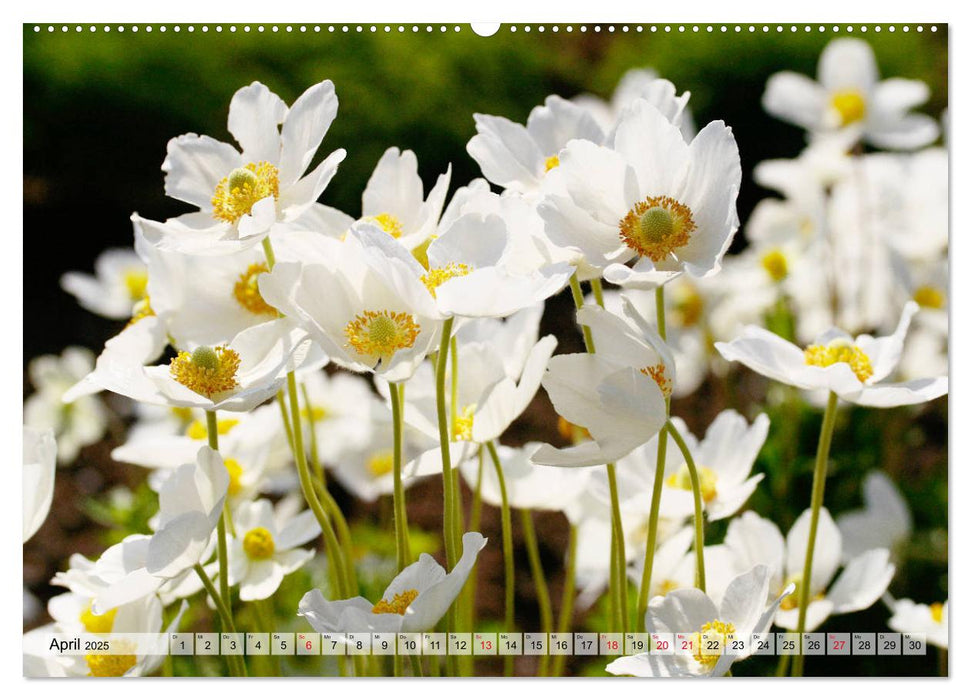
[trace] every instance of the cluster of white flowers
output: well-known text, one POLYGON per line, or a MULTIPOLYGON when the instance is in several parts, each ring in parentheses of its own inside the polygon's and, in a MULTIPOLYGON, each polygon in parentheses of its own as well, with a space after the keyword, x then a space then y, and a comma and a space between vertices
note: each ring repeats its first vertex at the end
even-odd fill
MULTIPOLYGON (((164 609, 204 591, 225 629, 234 629, 234 601, 268 600, 286 577, 317 556, 307 545, 322 534, 331 585, 307 592, 294 612, 319 632, 458 630, 473 620, 463 589, 487 540, 472 527, 464 533, 458 474, 480 501, 502 508, 506 587, 513 586, 510 511, 523 510, 526 545, 536 548, 529 510, 561 511, 569 522, 568 574, 584 607, 609 591, 613 629, 667 632, 813 630, 832 615, 868 608, 885 594, 911 523, 908 508, 885 475, 868 478, 866 510, 833 520, 818 496, 787 534, 744 506, 764 476, 752 470, 771 427, 767 416, 723 411, 699 440, 671 412, 671 399, 688 395, 735 360, 772 379, 830 399, 823 430, 830 433, 837 400, 878 408, 921 403, 947 393, 947 153, 935 146, 937 123, 907 111, 927 99, 926 85, 897 79, 878 82, 871 49, 862 41, 839 39, 825 48, 818 83, 787 72, 769 80, 764 108, 809 130, 809 144, 800 157, 759 164, 755 179, 783 195, 760 203, 745 228, 750 246, 739 255, 727 254, 740 224, 735 205, 743 174, 733 130, 718 120, 696 130, 686 94, 646 70, 628 73, 611 99, 549 97, 521 126, 500 116, 474 115, 476 134, 466 147, 485 175, 449 193, 450 169, 426 195, 412 151, 388 148, 363 191, 360 217, 318 203, 346 151, 316 156, 339 107, 333 83, 314 84, 290 106, 260 82, 238 90, 229 104, 228 129, 239 146, 191 133, 170 140, 164 164, 165 193, 197 210, 162 222, 133 215, 134 251, 106 251, 92 276, 71 273, 61 283, 89 311, 129 322, 94 361, 79 349, 33 361, 29 372, 37 391, 26 405, 24 539, 38 530, 52 499, 55 447, 62 463, 102 435, 107 418, 97 394, 105 390, 136 401, 135 420, 112 458, 147 469, 160 503, 149 534, 134 534, 91 561, 77 554, 53 582, 70 590, 49 603, 54 623, 25 635, 25 669, 43 675, 140 675, 157 668, 157 658, 83 656, 64 664, 36 648, 39 635, 54 630, 158 632, 164 609), (357 499, 393 498, 398 573, 377 602, 360 597, 350 532, 327 484, 331 477, 357 499), (448 573, 428 553, 412 554, 405 489, 435 475, 443 481, 442 529, 448 573), (530 404, 542 385, 559 416, 560 445, 500 446, 497 441, 530 404), (571 289, 587 352, 555 355, 557 341, 539 333, 545 299, 571 289), (705 545, 704 520, 728 520, 725 542, 705 545), (863 153, 862 142, 908 152, 863 153), (628 579, 641 594, 628 602, 628 579)), ((613 660, 608 672, 644 676, 722 675, 738 657, 644 655, 613 660)), ((888 598, 892 628, 927 632, 929 641, 946 647, 946 609, 888 598)))

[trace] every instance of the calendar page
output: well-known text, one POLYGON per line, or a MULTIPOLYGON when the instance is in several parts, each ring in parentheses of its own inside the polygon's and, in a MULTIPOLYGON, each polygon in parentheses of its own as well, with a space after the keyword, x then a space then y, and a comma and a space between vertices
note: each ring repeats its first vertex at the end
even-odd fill
POLYGON ((313 679, 395 677, 610 678, 948 676, 949 199, 948 23, 505 22, 496 24, 384 22, 34 22, 23 23, 23 671, 24 677, 298 677, 313 679))

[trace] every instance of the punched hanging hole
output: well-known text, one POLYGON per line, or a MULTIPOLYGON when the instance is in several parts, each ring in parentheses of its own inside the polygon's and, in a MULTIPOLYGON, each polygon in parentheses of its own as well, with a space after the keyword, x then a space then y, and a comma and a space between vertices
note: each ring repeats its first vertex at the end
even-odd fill
POLYGON ((471 28, 476 35, 483 37, 488 37, 497 33, 501 25, 500 23, 472 23, 471 28))

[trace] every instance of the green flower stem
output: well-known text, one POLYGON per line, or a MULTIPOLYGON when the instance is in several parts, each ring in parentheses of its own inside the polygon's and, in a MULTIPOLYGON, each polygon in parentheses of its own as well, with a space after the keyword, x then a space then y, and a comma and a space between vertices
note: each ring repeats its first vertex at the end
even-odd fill
POLYGON ((351 562, 346 562, 332 525, 319 500, 313 484, 304 449, 295 375, 292 371, 287 374, 287 383, 291 414, 291 424, 293 435, 293 451, 297 466, 300 484, 303 495, 321 528, 330 563, 337 568, 339 585, 338 593, 342 599, 353 596, 346 566, 351 562))
MULTIPOLYGON (((495 468, 501 497, 501 509, 502 541, 505 583, 505 607, 504 630, 511 633, 515 628, 515 570, 511 515, 508 499, 503 469, 494 443, 491 441, 485 444, 495 468)), ((508 654, 504 659, 504 676, 512 676, 514 658, 508 654)))
POLYGON ((436 359, 436 404, 439 427, 440 446, 442 458, 444 496, 444 539, 447 566, 450 571, 457 560, 457 544, 454 527, 455 519, 454 508, 455 504, 454 489, 450 451, 450 432, 448 422, 448 415, 445 403, 445 377, 447 369, 448 351, 454 318, 449 318, 443 323, 439 354, 436 359))
MULTIPOLYGON (((575 306, 578 311, 583 307, 584 303, 583 295, 577 275, 574 273, 570 279, 570 287, 572 296, 575 306)), ((592 334, 588 326, 581 325, 581 330, 587 352, 591 354, 595 352, 595 346, 592 334)))
MULTIPOLYGON (((261 632, 272 632, 275 628, 273 620, 275 619, 269 604, 269 599, 255 600, 250 603, 256 620, 261 632)), ((271 655, 266 658, 271 668, 272 675, 276 677, 282 677, 282 672, 279 655, 271 655)))
POLYGON ((326 486, 326 476, 319 458, 318 444, 316 432, 316 422, 313 409, 305 383, 301 383, 300 388, 307 414, 309 425, 311 463, 313 468, 313 472, 316 478, 322 485, 326 486))
POLYGON ((700 481, 695 463, 686 443, 673 423, 669 420, 666 425, 666 429, 678 446, 685 460, 689 474, 694 502, 694 518, 695 540, 694 546, 696 562, 695 582, 697 588, 704 592, 706 588, 706 582, 704 552, 704 516, 700 485, 700 481))
MULTIPOLYGON (((531 511, 523 508, 520 512, 523 533, 539 606, 541 630, 547 634, 553 632, 552 611, 551 601, 547 583, 542 565, 531 511)), ((540 657, 538 676, 548 676, 549 655, 547 654, 540 657)))
MULTIPOLYGON (((231 605, 230 591, 228 581, 227 513, 224 505, 224 511, 217 524, 217 553, 219 564, 219 587, 221 595, 226 605, 231 605)), ((208 444, 211 449, 217 452, 219 451, 218 436, 218 424, 216 412, 207 410, 206 415, 208 444)), ((226 503, 228 504, 228 494, 226 503)))
MULTIPOLYGON (((560 610, 557 626, 557 632, 561 634, 569 633, 572 629, 576 587, 576 563, 577 531, 576 526, 571 523, 569 529, 569 536, 567 554, 567 559, 564 586, 561 599, 560 610)), ((563 655, 554 656, 551 673, 552 677, 559 677, 563 675, 567 656, 563 655)))
POLYGON ((835 424, 838 402, 838 395, 831 390, 824 414, 815 462, 811 500, 811 515, 806 555, 802 575, 802 584, 799 590, 799 611, 796 630, 800 640, 800 654, 794 658, 792 666, 792 677, 802 676, 804 665, 804 657, 802 653, 801 635, 805 631, 806 615, 810 599, 813 561, 820 511, 823 505, 827 465, 835 424))
POLYGON ((403 429, 404 425, 403 420, 403 386, 392 382, 389 386, 391 399, 393 422, 393 442, 394 446, 393 471, 394 490, 393 494, 395 534, 396 538, 396 560, 398 573, 404 569, 412 560, 408 531, 407 512, 402 477, 403 429))
MULTIPOLYGON (((195 564, 193 568, 202 582, 205 589, 215 605, 224 630, 230 633, 235 633, 236 631, 231 612, 225 600, 220 594, 201 564, 195 564)), ((227 655, 226 660, 231 672, 234 676, 247 676, 246 669, 241 656, 227 655)))
MULTIPOLYGON (((316 491, 328 516, 333 520, 347 565, 347 575, 350 582, 350 590, 355 594, 358 590, 358 586, 355 569, 353 565, 353 544, 349 527, 338 505, 326 487, 325 483, 315 480, 316 491)), ((277 401, 288 442, 292 453, 294 448, 292 427, 283 391, 277 393, 277 401)), ((335 590, 339 592, 339 587, 335 586, 335 590)))
MULTIPOLYGON (((638 600, 635 624, 638 632, 646 632, 646 614, 648 606, 652 581, 654 558, 656 552, 660 504, 663 487, 667 448, 667 432, 662 429, 658 436, 657 456, 649 515, 644 565, 638 600)), ((669 413, 669 400, 666 401, 669 413)))
POLYGON ((591 280, 591 288, 593 292, 595 300, 598 306, 604 309, 604 300, 602 284, 600 278, 595 278, 591 280))
POLYGON ((421 659, 416 655, 409 655, 409 659, 411 663, 413 677, 423 677, 424 675, 421 664, 421 659))
MULTIPOLYGON (((619 504, 619 496, 617 490, 616 469, 614 464, 606 464, 611 501, 611 552, 610 585, 612 617, 616 629, 626 632, 628 625, 628 616, 625 543, 619 504)), ((577 275, 574 273, 570 279, 571 294, 578 312, 584 304, 583 295, 577 275)), ((596 352, 594 339, 588 326, 581 325, 586 351, 591 354, 596 352)), ((594 280, 591 284, 598 303, 602 307, 603 295, 599 280, 594 280)))
MULTIPOLYGON (((658 441, 654 479, 649 515, 644 565, 636 612, 635 626, 638 632, 646 631, 646 614, 649 602, 652 579, 654 559, 657 543, 657 534, 667 448, 667 431, 661 430, 658 436, 658 441)), ((666 341, 666 326, 664 292, 664 286, 658 286, 655 291, 656 318, 659 335, 666 341)), ((665 416, 670 417, 670 398, 665 398, 665 416)))

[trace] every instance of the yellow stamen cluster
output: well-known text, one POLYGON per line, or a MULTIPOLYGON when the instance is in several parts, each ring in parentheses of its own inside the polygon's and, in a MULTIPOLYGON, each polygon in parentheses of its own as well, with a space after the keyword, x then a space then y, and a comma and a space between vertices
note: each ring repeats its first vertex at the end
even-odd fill
POLYGON ((476 406, 470 405, 464 408, 461 414, 457 416, 453 428, 453 439, 464 441, 472 441, 472 432, 474 420, 474 413, 476 406))
POLYGON ((410 313, 383 311, 365 311, 346 325, 344 332, 348 345, 361 355, 379 358, 385 361, 389 360, 397 351, 413 347, 421 328, 410 313))
POLYGON ((919 287, 914 291, 913 300, 923 308, 934 309, 943 309, 945 304, 946 297, 944 291, 937 287, 929 285, 924 285, 919 287))
MULTIPOLYGON (((186 429, 185 434, 192 439, 197 440, 206 440, 208 436, 207 426, 202 420, 195 420, 186 429)), ((217 433, 221 436, 227 435, 240 421, 237 419, 219 419, 217 422, 217 433)))
MULTIPOLYGON (((706 466, 697 466, 697 468, 701 497, 705 503, 709 503, 718 495, 717 488, 718 474, 706 466)), ((691 490, 691 480, 689 471, 687 465, 682 465, 677 472, 671 475, 665 480, 665 484, 670 487, 686 490, 691 490)))
POLYGON ((238 303, 246 310, 256 315, 275 314, 277 310, 266 302, 261 295, 258 284, 260 274, 269 272, 269 268, 265 262, 251 264, 239 277, 234 286, 233 294, 238 303))
POLYGON ((228 495, 233 496, 238 495, 242 488, 242 482, 243 468, 235 458, 224 458, 224 464, 229 476, 229 483, 227 489, 228 495))
POLYGON ((933 621, 939 624, 943 622, 943 604, 938 602, 929 605, 931 617, 933 621))
POLYGON ((557 430, 561 437, 570 441, 574 444, 587 440, 593 439, 587 428, 574 424, 569 421, 562 416, 558 416, 557 430))
POLYGON ((673 383, 667 373, 665 363, 660 363, 639 369, 641 373, 653 379, 658 386, 665 398, 669 398, 673 390, 673 383))
POLYGON ((711 654, 705 653, 707 650, 703 648, 702 640, 705 634, 724 636, 735 633, 736 629, 732 623, 727 623, 716 619, 703 625, 700 632, 696 634, 696 650, 694 654, 694 659, 704 666, 709 667, 714 666, 717 662, 721 654, 721 648, 717 653, 711 654))
POLYGON ((788 263, 785 255, 780 249, 772 249, 763 255, 760 261, 763 268, 774 282, 780 282, 788 276, 788 263))
POLYGON ((146 296, 146 292, 148 280, 148 275, 147 271, 143 269, 134 268, 126 271, 123 275, 123 281, 128 292, 130 300, 134 303, 139 301, 146 296))
POLYGON ((864 96, 858 91, 854 90, 843 90, 833 94, 831 98, 831 107, 839 114, 840 120, 840 126, 846 126, 864 119, 866 112, 866 104, 864 96))
POLYGON ((330 413, 326 408, 319 406, 313 406, 309 408, 305 407, 301 410, 302 417, 317 422, 325 420, 330 417, 330 413))
POLYGON ((89 654, 84 657, 89 669, 89 676, 96 677, 120 677, 125 675, 137 662, 137 657, 133 654, 89 654))
POLYGON ((432 295, 436 297, 436 290, 438 286, 451 279, 468 275, 472 270, 471 266, 461 263, 450 263, 444 267, 429 269, 427 273, 421 276, 421 280, 432 295))
POLYGON ((399 219, 388 213, 382 213, 377 215, 365 217, 363 220, 377 224, 381 229, 396 239, 400 238, 403 234, 403 227, 399 219))
POLYGON ((193 391, 209 398, 219 394, 233 390, 237 387, 236 374, 240 364, 240 356, 231 349, 221 346, 214 347, 200 346, 191 353, 183 351, 170 362, 170 373, 175 380, 193 391))
POLYGON ((838 363, 844 363, 848 364, 861 383, 866 381, 873 375, 873 369, 869 357, 858 347, 843 339, 836 339, 825 345, 812 345, 805 349, 805 360, 807 365, 822 367, 828 367, 838 363))
POLYGON ((393 460, 393 452, 390 448, 373 453, 366 462, 366 466, 371 475, 376 478, 384 476, 392 472, 394 463, 393 460))
POLYGON ((411 589, 403 592, 395 594, 390 602, 385 599, 383 599, 373 606, 372 612, 376 614, 395 613, 393 614, 404 615, 410 605, 418 596, 418 590, 411 589))
POLYGON ((265 161, 250 163, 243 167, 234 169, 228 176, 223 178, 217 185, 211 201, 214 218, 230 223, 235 223, 243 216, 249 214, 256 203, 271 196, 276 200, 279 196, 279 172, 277 167, 265 161))
POLYGON ((257 527, 250 530, 244 535, 243 544, 244 551, 250 559, 259 560, 267 559, 273 556, 275 549, 275 544, 272 535, 266 528, 261 527, 257 527))
POLYGON ((89 604, 80 615, 79 620, 87 632, 93 634, 106 634, 112 631, 117 609, 113 608, 100 615, 94 614, 89 604))
POLYGON ((546 158, 544 166, 546 173, 553 169, 560 165, 560 160, 557 153, 546 158))
POLYGON ((619 223, 621 239, 627 246, 641 255, 649 258, 655 263, 662 261, 677 249, 688 244, 691 235, 696 229, 691 210, 685 205, 670 197, 663 196, 648 198, 636 204, 619 223))

